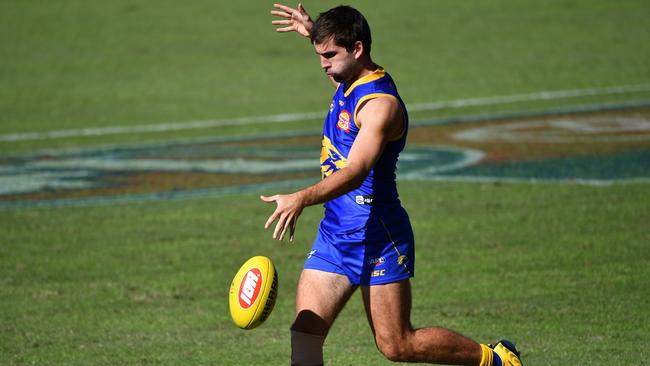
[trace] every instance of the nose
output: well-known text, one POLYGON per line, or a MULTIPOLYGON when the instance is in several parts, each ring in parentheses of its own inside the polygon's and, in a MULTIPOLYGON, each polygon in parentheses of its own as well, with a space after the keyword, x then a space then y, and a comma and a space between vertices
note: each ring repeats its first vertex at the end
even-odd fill
POLYGON ((326 59, 325 57, 321 56, 320 57, 320 62, 321 68, 325 70, 331 67, 331 62, 326 59))

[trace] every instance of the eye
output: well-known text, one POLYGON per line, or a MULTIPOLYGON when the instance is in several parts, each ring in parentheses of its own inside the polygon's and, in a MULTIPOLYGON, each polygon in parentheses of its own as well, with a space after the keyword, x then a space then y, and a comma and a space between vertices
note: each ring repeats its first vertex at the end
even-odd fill
POLYGON ((336 54, 336 52, 327 52, 322 55, 322 56, 327 59, 329 59, 335 56, 336 54))

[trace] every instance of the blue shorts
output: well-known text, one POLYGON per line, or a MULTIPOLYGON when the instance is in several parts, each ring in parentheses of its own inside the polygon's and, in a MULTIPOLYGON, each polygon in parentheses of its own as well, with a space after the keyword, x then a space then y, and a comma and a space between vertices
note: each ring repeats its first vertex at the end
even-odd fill
POLYGON ((348 277, 350 284, 355 285, 374 285, 390 283, 413 277, 414 273, 414 239, 410 222, 406 219, 397 224, 386 224, 380 220, 375 223, 353 233, 339 234, 330 233, 321 226, 304 266, 305 269, 312 269, 344 275, 348 277))

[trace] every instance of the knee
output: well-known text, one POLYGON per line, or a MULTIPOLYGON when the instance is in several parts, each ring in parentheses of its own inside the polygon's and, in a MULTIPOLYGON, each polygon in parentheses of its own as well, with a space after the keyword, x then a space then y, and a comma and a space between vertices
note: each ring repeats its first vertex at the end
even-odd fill
POLYGON ((389 335, 391 336, 376 336, 375 339, 377 347, 382 354, 389 360, 395 362, 406 362, 412 360, 412 353, 411 346, 406 337, 395 336, 389 335))
POLYGON ((305 333, 317 335, 327 335, 329 328, 327 322, 315 313, 309 310, 301 310, 297 315, 294 322, 291 326, 290 330, 305 333))

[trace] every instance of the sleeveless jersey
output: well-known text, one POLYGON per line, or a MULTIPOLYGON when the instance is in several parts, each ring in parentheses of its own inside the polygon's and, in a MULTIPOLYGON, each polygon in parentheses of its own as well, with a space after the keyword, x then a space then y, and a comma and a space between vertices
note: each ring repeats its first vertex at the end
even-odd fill
POLYGON ((378 69, 356 81, 346 91, 344 84, 340 84, 331 103, 328 115, 325 121, 322 136, 322 146, 320 159, 322 179, 326 179, 334 172, 346 166, 348 155, 359 131, 357 115, 360 106, 368 100, 379 97, 393 97, 400 103, 404 119, 404 129, 402 134, 397 140, 388 142, 382 154, 360 187, 325 203, 325 214, 320 227, 333 234, 351 233, 373 224, 384 225, 388 222, 401 222, 408 217, 399 200, 396 185, 396 165, 399 154, 404 148, 408 129, 408 118, 405 106, 398 93, 392 78, 382 68, 378 69))

